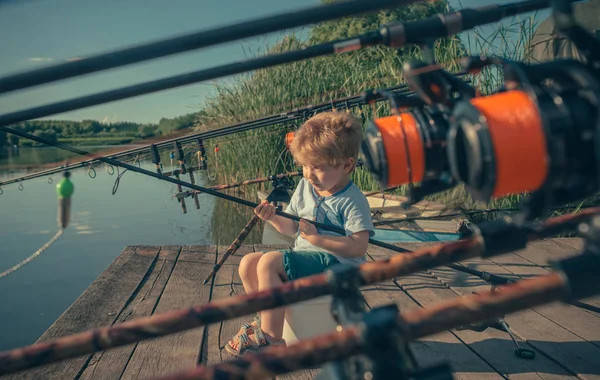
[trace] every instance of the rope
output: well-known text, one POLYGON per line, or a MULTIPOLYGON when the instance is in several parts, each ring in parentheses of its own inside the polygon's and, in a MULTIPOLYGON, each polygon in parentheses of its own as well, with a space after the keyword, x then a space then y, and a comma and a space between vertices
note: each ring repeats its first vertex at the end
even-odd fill
POLYGON ((0 274, 0 278, 3 278, 16 271, 37 257, 45 250, 48 248, 63 234, 64 230, 60 229, 50 240, 34 253, 26 259, 7 270, 1 273, 0 274))

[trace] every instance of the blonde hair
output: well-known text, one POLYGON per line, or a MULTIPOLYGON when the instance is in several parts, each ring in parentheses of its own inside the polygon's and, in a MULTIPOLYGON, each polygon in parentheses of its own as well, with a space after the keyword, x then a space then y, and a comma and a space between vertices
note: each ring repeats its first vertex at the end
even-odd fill
POLYGON ((356 164, 362 138, 362 124, 361 120, 347 112, 324 112, 318 114, 307 120, 295 134, 294 138, 290 146, 290 150, 296 162, 303 163, 307 157, 311 163, 338 166, 343 159, 354 158, 356 164))

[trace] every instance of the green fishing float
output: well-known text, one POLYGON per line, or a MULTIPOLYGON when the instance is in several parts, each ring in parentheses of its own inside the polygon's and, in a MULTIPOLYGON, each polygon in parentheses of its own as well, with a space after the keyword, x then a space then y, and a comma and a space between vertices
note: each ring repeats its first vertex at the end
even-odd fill
POLYGON ((56 188, 56 192, 58 196, 58 216, 57 220, 60 228, 64 229, 68 226, 70 219, 71 197, 74 192, 74 186, 69 178, 71 172, 65 171, 61 180, 57 183, 56 188))

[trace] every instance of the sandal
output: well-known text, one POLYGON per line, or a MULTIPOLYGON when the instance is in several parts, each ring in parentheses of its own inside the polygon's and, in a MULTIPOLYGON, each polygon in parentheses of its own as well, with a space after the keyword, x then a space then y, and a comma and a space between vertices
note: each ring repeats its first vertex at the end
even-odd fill
POLYGON ((251 322, 247 322, 243 324, 237 334, 233 336, 230 340, 231 341, 235 340, 236 339, 242 334, 253 328, 260 328, 261 324, 260 314, 256 313, 251 322))
POLYGON ((249 352, 257 352, 271 345, 280 345, 285 344, 285 340, 281 340, 277 342, 268 342, 262 331, 259 327, 253 327, 249 329, 241 331, 231 340, 224 347, 227 352, 235 356, 241 356, 249 352), (248 334, 249 330, 253 332, 253 339, 248 334), (233 342, 237 343, 235 348, 230 344, 233 342))

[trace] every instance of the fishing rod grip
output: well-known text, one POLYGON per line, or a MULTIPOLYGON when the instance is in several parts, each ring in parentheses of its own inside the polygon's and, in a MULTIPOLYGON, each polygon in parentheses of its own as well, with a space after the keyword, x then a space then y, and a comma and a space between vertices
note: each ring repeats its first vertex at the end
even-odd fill
POLYGON ((174 143, 174 147, 178 154, 178 160, 182 170, 182 174, 186 174, 185 157, 181 143, 179 141, 175 141, 174 143))
POLYGON ((152 163, 154 163, 156 167, 157 174, 161 174, 161 168, 160 170, 161 161, 159 152, 157 147, 155 144, 151 144, 150 149, 152 163))

